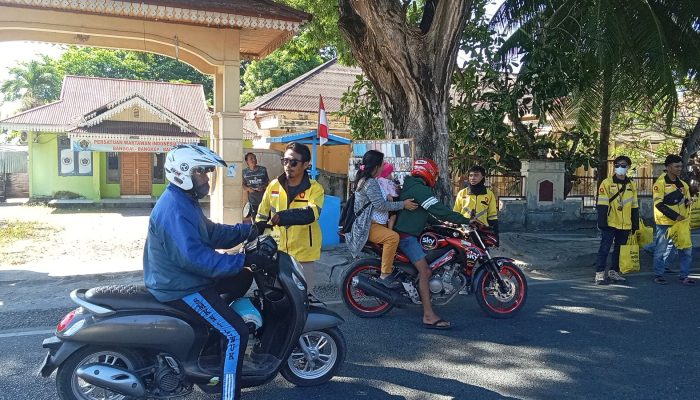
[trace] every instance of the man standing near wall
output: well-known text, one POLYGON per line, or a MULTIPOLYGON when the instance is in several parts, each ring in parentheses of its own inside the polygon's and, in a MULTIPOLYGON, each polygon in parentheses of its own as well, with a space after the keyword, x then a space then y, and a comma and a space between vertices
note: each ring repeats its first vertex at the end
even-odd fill
POLYGON ((266 189, 270 181, 266 167, 257 164, 257 158, 255 154, 250 152, 245 155, 245 161, 248 167, 243 170, 242 175, 243 185, 244 191, 248 193, 248 198, 249 210, 244 219, 248 221, 254 219, 266 189))

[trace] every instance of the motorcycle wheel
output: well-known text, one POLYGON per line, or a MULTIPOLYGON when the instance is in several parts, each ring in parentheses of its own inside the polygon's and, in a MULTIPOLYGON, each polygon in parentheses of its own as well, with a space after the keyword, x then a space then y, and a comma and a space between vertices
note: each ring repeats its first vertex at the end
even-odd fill
POLYGON ((512 318, 520 311, 525 303, 527 296, 527 281, 521 269, 515 265, 509 262, 504 262, 499 267, 499 272, 507 287, 505 292, 501 291, 497 281, 486 268, 482 268, 477 274, 475 292, 477 302, 485 314, 493 318, 502 319, 512 318))
POLYGON ((374 318, 382 316, 390 311, 394 306, 385 300, 366 294, 365 292, 352 286, 352 279, 357 276, 363 275, 369 278, 378 278, 381 273, 381 262, 377 259, 369 258, 359 260, 354 263, 348 268, 342 281, 342 286, 341 290, 343 302, 353 314, 365 318, 374 318))
POLYGON ((142 358, 135 352, 125 349, 113 349, 92 347, 90 346, 80 350, 68 357, 65 361, 58 369, 56 377, 57 390, 60 400, 132 400, 133 398, 105 389, 90 384, 77 377, 76 372, 83 365, 96 362, 103 363, 127 369, 131 371, 135 371, 144 365, 142 358))
POLYGON ((340 330, 336 326, 317 331, 303 332, 297 344, 293 349, 291 354, 281 371, 282 376, 291 383, 297 386, 315 386, 325 383, 337 374, 345 359, 347 347, 345 339, 340 330))

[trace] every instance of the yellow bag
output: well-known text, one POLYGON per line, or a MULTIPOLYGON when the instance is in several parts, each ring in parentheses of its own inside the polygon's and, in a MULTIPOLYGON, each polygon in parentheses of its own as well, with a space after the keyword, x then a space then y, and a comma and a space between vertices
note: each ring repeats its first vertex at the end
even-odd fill
POLYGON ((669 228, 667 232, 667 236, 673 243, 676 248, 680 250, 690 248, 692 247, 691 234, 690 223, 690 219, 686 217, 687 218, 681 221, 677 221, 669 228))
POLYGON ((640 228, 636 232, 636 236, 637 242, 640 248, 642 248, 653 241, 654 232, 652 227, 646 226, 640 218, 640 228))
POLYGON ((628 239, 627 244, 620 246, 620 257, 619 262, 620 272, 624 274, 633 272, 637 272, 640 270, 639 251, 639 247, 636 235, 629 235, 628 239))

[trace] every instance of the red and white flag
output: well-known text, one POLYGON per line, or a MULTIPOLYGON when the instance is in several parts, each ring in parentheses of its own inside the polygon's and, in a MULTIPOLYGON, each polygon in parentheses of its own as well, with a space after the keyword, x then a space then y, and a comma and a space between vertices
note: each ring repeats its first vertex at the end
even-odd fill
POLYGON ((317 133, 318 131, 319 142, 321 146, 325 144, 328 140, 328 126, 327 117, 323 100, 322 96, 320 95, 319 115, 319 119, 317 133))

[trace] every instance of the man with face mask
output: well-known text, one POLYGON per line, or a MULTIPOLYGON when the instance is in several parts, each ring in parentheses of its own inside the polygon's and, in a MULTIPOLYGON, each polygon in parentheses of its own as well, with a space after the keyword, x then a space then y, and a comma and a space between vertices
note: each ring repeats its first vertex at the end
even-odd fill
POLYGON ((610 282, 621 282, 627 280, 619 275, 620 246, 626 244, 630 233, 639 229, 639 209, 636 185, 627 175, 631 164, 631 159, 626 156, 620 156, 614 159, 614 175, 604 180, 599 187, 597 203, 598 226, 601 231, 601 241, 598 254, 595 281, 595 285, 602 285, 610 282), (605 269, 610 249, 614 244, 611 267, 606 277, 605 269))
POLYGON ((467 187, 458 192, 453 210, 460 213, 471 220, 476 220, 481 223, 492 228, 498 238, 498 207, 496 198, 493 192, 485 186, 485 178, 486 172, 484 168, 478 165, 469 168, 468 175, 467 187))
POLYGON ((150 217, 147 237, 143 256, 145 285, 151 294, 158 300, 204 321, 219 331, 229 341, 223 359, 223 400, 240 399, 239 378, 248 337, 248 329, 243 320, 229 305, 231 301, 244 295, 252 283, 252 271, 245 266, 260 265, 270 262, 266 257, 256 254, 234 254, 218 253, 216 249, 230 249, 246 239, 251 229, 250 225, 229 225, 212 223, 204 214, 198 200, 208 195, 210 186, 208 174, 214 171, 215 167, 227 167, 226 163, 216 154, 206 147, 195 145, 182 145, 174 148, 167 154, 165 164, 166 177, 170 183, 154 207, 150 217))

